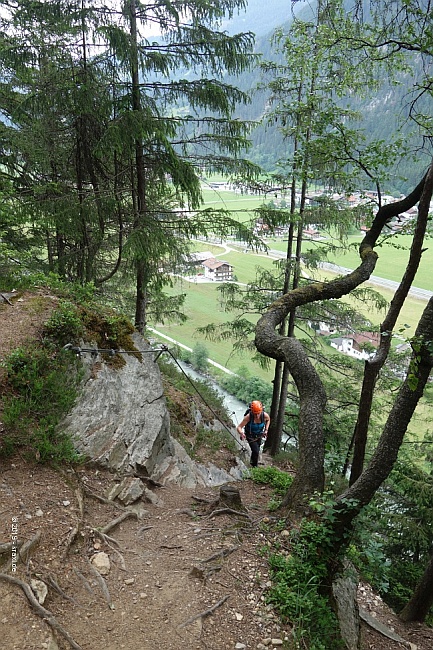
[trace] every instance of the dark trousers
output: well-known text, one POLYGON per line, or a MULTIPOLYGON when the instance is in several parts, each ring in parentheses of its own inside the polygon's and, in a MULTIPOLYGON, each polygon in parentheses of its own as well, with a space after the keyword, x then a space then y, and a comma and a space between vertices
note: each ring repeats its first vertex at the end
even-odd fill
POLYGON ((261 437, 257 438, 250 438, 246 437, 247 441, 250 447, 251 451, 250 465, 253 467, 257 467, 258 463, 260 448, 262 440, 261 437))

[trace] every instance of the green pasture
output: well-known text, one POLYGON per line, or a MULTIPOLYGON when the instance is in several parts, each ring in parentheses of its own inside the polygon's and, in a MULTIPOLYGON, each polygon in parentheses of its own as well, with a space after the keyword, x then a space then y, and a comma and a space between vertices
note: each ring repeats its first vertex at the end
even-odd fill
POLYGON ((203 207, 207 208, 214 207, 220 209, 225 209, 231 211, 234 218, 243 223, 250 220, 254 217, 253 211, 263 203, 263 197, 257 197, 250 195, 243 195, 230 191, 226 191, 210 189, 202 189, 203 202, 203 207))
MULTIPOLYGON (((373 275, 397 282, 402 279, 409 256, 409 249, 412 238, 408 235, 396 235, 385 240, 375 249, 379 257, 373 275)), ((340 266, 352 269, 356 268, 360 263, 358 248, 363 235, 353 235, 348 238, 348 251, 341 250, 329 254, 327 261, 340 266)), ((433 244, 429 237, 426 241, 425 249, 414 283, 415 287, 433 291, 433 244)), ((265 241, 270 248, 286 252, 287 244, 282 238, 274 238, 265 241)), ((313 249, 323 246, 326 251, 327 240, 318 241, 306 240, 303 243, 303 250, 313 249)), ((329 244, 338 243, 334 240, 329 239, 329 244)))
MULTIPOLYGON (((168 325, 155 324, 155 328, 164 334, 191 348, 199 342, 206 346, 210 358, 237 373, 242 366, 246 366, 250 372, 267 381, 271 381, 273 377, 273 362, 269 370, 261 369, 258 365, 251 362, 249 353, 233 354, 233 346, 230 340, 212 341, 197 333, 197 329, 210 323, 220 324, 232 320, 234 313, 224 311, 217 283, 194 283, 178 278, 170 292, 186 294, 184 313, 189 317, 186 323, 179 325, 174 324, 168 325)), ((396 329, 402 328, 402 336, 412 335, 426 303, 422 301, 409 298, 396 329), (407 323, 409 329, 404 328, 407 323)), ((230 254, 230 263, 234 264, 236 272, 243 276, 249 274, 251 278, 255 272, 255 267, 264 260, 253 253, 244 254, 234 252, 224 256, 224 260, 230 254)), ((425 419, 431 412, 431 398, 425 397, 421 402, 409 430, 411 439, 419 439, 423 437, 427 427, 425 419)), ((343 298, 378 326, 385 314, 374 310, 371 306, 361 303, 350 297, 343 298)), ((389 302, 393 295, 392 291, 375 287, 389 302)), ((334 278, 335 274, 321 271, 319 279, 325 280, 334 278)), ((212 252, 222 251, 222 247, 214 247, 212 252)), ((202 250, 210 250, 209 246, 204 243, 202 250)), ((338 354, 330 348, 327 348, 330 354, 338 354)), ((271 260, 265 258, 265 262, 271 264, 271 260)), ((396 343, 402 342, 396 338, 396 343)))
MULTIPOLYGON (((204 343, 208 349, 210 358, 234 371, 242 364, 249 361, 248 357, 232 357, 232 341, 215 342, 205 339, 196 332, 197 328, 213 323, 219 324, 231 320, 235 315, 223 310, 217 283, 193 283, 178 278, 170 293, 186 293, 185 313, 189 318, 185 324, 176 324, 161 326, 155 324, 156 328, 187 346, 192 347, 199 341, 204 343)), ((227 253, 224 247, 206 243, 194 242, 193 246, 195 250, 208 251, 233 265, 238 282, 245 283, 254 280, 258 265, 271 270, 275 263, 268 255, 232 251, 227 253)), ((407 300, 395 330, 401 329, 401 335, 405 337, 413 335, 417 324, 425 306, 425 302, 411 297, 407 300)), ((343 299, 369 318, 377 328, 385 316, 370 305, 349 296, 343 299)), ((336 275, 327 271, 317 270, 314 277, 318 280, 334 279, 336 275)), ((393 296, 393 291, 371 284, 389 303, 393 296)), ((257 368, 257 373, 268 378, 269 374, 257 368)))
POLYGON ((247 253, 241 253, 234 251, 220 255, 218 259, 223 259, 233 266, 235 275, 238 282, 247 284, 248 283, 254 281, 256 273, 257 267, 263 267, 264 269, 271 270, 275 268, 274 260, 265 254, 256 254, 250 251, 247 253))
MULTIPOLYGON (((251 250, 247 253, 235 251, 225 252, 225 247, 210 245, 206 242, 200 243, 195 241, 193 249, 209 251, 233 265, 237 281, 241 283, 247 283, 254 280, 258 265, 268 270, 275 267, 275 261, 265 253, 255 253, 251 250)), ((402 336, 408 336, 413 335, 417 324, 426 304, 423 300, 408 297, 398 321, 396 330, 403 329, 402 336)), ((363 303, 348 296, 344 300, 348 302, 361 313, 365 314, 377 327, 386 315, 377 311, 369 304, 363 303)), ((372 283, 365 283, 383 296, 388 303, 392 300, 393 294, 392 290, 377 286, 372 283)), ((319 269, 314 272, 315 279, 320 280, 334 279, 336 274, 319 269)), ((205 284, 211 290, 212 284, 205 284)))
MULTIPOLYGON (((397 321, 395 331, 398 333, 402 329, 401 336, 408 337, 414 335, 416 327, 422 314, 426 305, 426 301, 412 297, 408 297, 397 321)), ((363 303, 350 296, 341 298, 358 311, 363 314, 374 324, 379 325, 384 318, 386 312, 380 312, 371 305, 363 303)), ((394 295, 393 291, 367 282, 366 284, 382 295, 389 305, 394 295)), ((321 270, 315 270, 315 279, 320 280, 331 280, 338 276, 337 274, 321 270)))
MULTIPOLYGON (((409 255, 409 250, 412 238, 410 235, 397 234, 391 236, 383 237, 375 249, 379 256, 374 275, 393 281, 399 282, 403 276, 409 255)), ((247 195, 241 195, 234 192, 208 188, 203 188, 204 207, 214 207, 225 208, 233 213, 233 217, 238 220, 244 222, 254 218, 254 210, 267 201, 262 197, 247 195)), ((348 237, 347 248, 329 254, 328 261, 337 265, 352 269, 359 266, 359 259, 358 248, 363 236, 360 232, 348 237)), ((430 245, 430 239, 427 239, 424 253, 415 279, 414 286, 424 289, 433 290, 433 275, 431 271, 433 267, 433 245, 430 245)), ((304 250, 331 245, 338 245, 337 239, 331 238, 318 241, 304 240, 303 245, 304 250)), ((266 244, 271 248, 285 252, 287 247, 287 236, 279 238, 266 239, 266 244)))
POLYGON ((252 365, 249 353, 233 355, 233 345, 231 340, 219 341, 208 340, 202 335, 197 333, 197 329, 212 323, 218 325, 231 320, 234 314, 224 311, 221 301, 217 283, 196 283, 178 279, 169 293, 186 293, 184 312, 189 318, 184 324, 154 324, 155 329, 192 349, 197 342, 203 343, 208 350, 209 358, 233 371, 237 372, 241 366, 246 365, 250 367, 252 373, 266 380, 271 380, 272 376, 268 371, 262 369, 256 364, 252 365))
MULTIPOLYGON (((207 347, 210 358, 235 372, 242 366, 247 366, 251 372, 270 382, 273 376, 272 367, 268 372, 250 363, 250 354, 234 355, 232 341, 211 341, 196 333, 197 328, 212 323, 219 324, 233 319, 234 314, 223 310, 216 283, 191 283, 179 280, 171 291, 175 293, 186 292, 185 313, 190 317, 186 323, 181 325, 155 325, 156 329, 191 348, 199 341, 207 347)), ((243 247, 232 242, 226 242, 230 249, 205 242, 192 242, 192 251, 207 251, 233 265, 237 282, 246 283, 253 281, 258 265, 270 270, 275 265, 272 257, 264 252, 244 251, 243 247)), ((376 248, 379 257, 374 275, 398 282, 403 275, 408 258, 411 239, 410 235, 397 235, 383 242, 376 248)), ((206 189, 203 193, 206 207, 224 207, 233 212, 233 216, 240 221, 247 221, 254 217, 253 210, 263 202, 259 197, 244 196, 230 192, 206 189)), ((426 303, 421 300, 410 297, 406 302, 395 331, 405 337, 412 336, 426 303)), ((358 247, 363 235, 357 234, 348 238, 349 250, 330 254, 328 261, 342 267, 355 268, 359 265, 358 247)), ((420 404, 410 428, 413 438, 418 439, 422 437, 426 428, 425 418, 431 411, 430 402, 433 387, 420 404)), ((414 285, 429 290, 433 290, 433 282, 430 269, 433 265, 433 251, 429 248, 425 251, 414 285)), ((386 313, 380 313, 369 304, 364 304, 349 296, 342 298, 365 315, 377 327, 386 313)), ((287 237, 267 239, 268 248, 286 252, 287 237)), ((393 296, 392 291, 367 282, 390 303, 393 296)), ((327 271, 317 270, 314 275, 319 280, 333 279, 337 275, 327 271)), ((326 244, 323 240, 319 242, 304 240, 304 250, 326 244)), ((335 244, 335 240, 330 239, 329 244, 335 244)), ((402 341, 396 338, 396 344, 402 341)))

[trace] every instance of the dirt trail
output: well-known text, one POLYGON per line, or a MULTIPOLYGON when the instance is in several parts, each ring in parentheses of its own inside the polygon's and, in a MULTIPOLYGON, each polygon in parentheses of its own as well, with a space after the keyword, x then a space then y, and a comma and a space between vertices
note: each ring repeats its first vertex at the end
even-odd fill
MULTIPOLYGON (((249 510, 248 517, 238 518, 225 514, 208 517, 208 503, 218 498, 218 489, 192 491, 175 487, 155 488, 161 505, 144 504, 146 512, 143 518, 126 520, 108 533, 109 537, 103 542, 93 529, 104 526, 119 515, 119 510, 92 497, 90 493, 103 495, 115 477, 107 472, 85 469, 79 471, 79 484, 74 473, 60 474, 51 469, 16 461, 4 466, 0 485, 2 500, 2 519, 1 542, 10 538, 12 522, 16 520, 19 538, 29 540, 40 530, 40 541, 25 564, 18 562, 16 576, 26 582, 36 577, 48 584, 49 594, 44 604, 83 650, 137 650, 207 648, 215 650, 232 649, 237 643, 251 649, 271 638, 284 640, 285 633, 264 601, 269 569, 259 550, 266 542, 264 535, 256 531, 260 521, 267 518, 268 491, 246 481, 240 486, 242 498, 249 510), (105 578, 106 594, 89 566, 89 557, 102 550, 109 556, 111 567, 105 578), (81 523, 76 488, 80 483, 84 488, 84 517, 81 523), (79 524, 80 530, 77 541, 68 549, 69 534, 79 524)), ((1 616, 0 629, 1 647, 10 650, 40 650, 50 639, 49 627, 31 611, 25 596, 17 586, 0 582, 1 616)), ((59 648, 70 646, 60 639, 59 648)))

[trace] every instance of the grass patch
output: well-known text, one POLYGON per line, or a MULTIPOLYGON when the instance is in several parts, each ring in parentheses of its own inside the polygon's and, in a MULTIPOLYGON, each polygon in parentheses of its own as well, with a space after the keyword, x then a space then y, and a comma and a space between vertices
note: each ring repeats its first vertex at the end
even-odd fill
POLYGON ((282 500, 293 480, 292 476, 274 466, 264 468, 260 467, 252 468, 250 470, 250 478, 256 483, 270 485, 273 489, 272 497, 268 507, 271 512, 277 510, 280 505, 282 500))
POLYGON ((58 429, 59 422, 71 409, 77 396, 78 386, 81 376, 79 360, 68 352, 51 343, 40 345, 36 343, 15 349, 4 362, 6 377, 4 392, 3 422, 7 431, 0 443, 0 454, 9 455, 20 449, 36 458, 39 462, 77 462, 79 458, 70 439, 58 429))
MULTIPOLYGON (((175 293, 183 290, 186 294, 184 311, 189 317, 185 323, 179 324, 156 324, 155 328, 162 333, 191 348, 195 346, 197 342, 203 343, 209 351, 209 358, 235 372, 243 365, 247 364, 251 367, 250 354, 246 353, 233 355, 233 344, 232 340, 218 341, 212 341, 197 333, 197 328, 205 326, 212 322, 218 325, 233 319, 233 314, 225 311, 221 302, 216 283, 207 283, 197 284, 181 281, 176 283, 172 290, 175 293)), ((255 365, 251 368, 251 372, 269 381, 271 377, 267 372, 255 365)), ((251 317, 253 323, 255 318, 251 317)))

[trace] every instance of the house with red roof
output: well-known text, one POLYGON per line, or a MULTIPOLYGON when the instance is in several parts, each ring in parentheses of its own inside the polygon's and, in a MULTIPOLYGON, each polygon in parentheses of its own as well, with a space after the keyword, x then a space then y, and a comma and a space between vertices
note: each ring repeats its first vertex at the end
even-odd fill
POLYGON ((227 262, 223 260, 216 260, 215 258, 211 258, 204 261, 203 264, 205 275, 205 277, 213 281, 231 281, 233 278, 233 266, 227 262))

